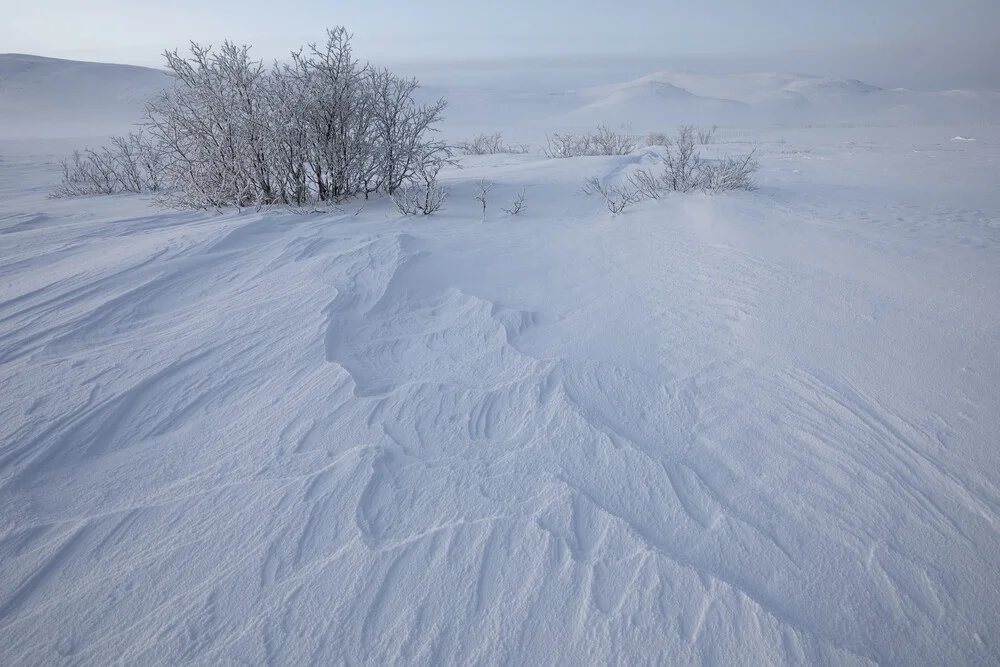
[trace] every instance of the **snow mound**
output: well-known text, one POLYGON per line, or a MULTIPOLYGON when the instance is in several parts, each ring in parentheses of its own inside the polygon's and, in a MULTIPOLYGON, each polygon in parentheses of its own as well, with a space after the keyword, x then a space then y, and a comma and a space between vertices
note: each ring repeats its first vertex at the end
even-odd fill
POLYGON ((626 82, 586 88, 574 92, 584 103, 565 117, 573 121, 597 120, 614 124, 633 124, 648 129, 658 129, 678 123, 754 126, 773 124, 791 125, 881 122, 935 123, 985 120, 1000 109, 1000 105, 990 94, 979 91, 950 91, 946 93, 917 93, 901 90, 885 90, 858 80, 785 73, 718 74, 689 72, 661 71, 626 82))
POLYGON ((747 114, 749 107, 741 102, 695 95, 683 88, 662 80, 655 75, 620 84, 583 89, 578 95, 588 102, 568 115, 572 119, 599 121, 609 119, 653 127, 668 123, 711 123, 736 122, 747 114))
POLYGON ((681 88, 696 96, 739 102, 752 106, 780 102, 795 104, 818 102, 826 100, 831 97, 853 97, 879 91, 877 87, 854 80, 780 73, 718 74, 693 72, 660 71, 633 82, 655 82, 681 88))

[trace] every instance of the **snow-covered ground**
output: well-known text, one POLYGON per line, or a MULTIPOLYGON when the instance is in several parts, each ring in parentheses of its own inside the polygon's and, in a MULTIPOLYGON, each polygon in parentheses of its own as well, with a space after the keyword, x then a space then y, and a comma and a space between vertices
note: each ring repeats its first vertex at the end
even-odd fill
POLYGON ((71 61, 18 54, 0 54, 0 140, 25 138, 92 137, 121 132, 140 118, 146 101, 156 92, 171 83, 165 72, 142 67, 71 61))
MULTIPOLYGON (((36 138, 0 141, 0 664, 606 664, 999 664, 1000 621, 1000 128, 974 116, 925 126, 726 127, 713 153, 739 152, 759 142, 759 191, 721 196, 681 195, 639 205, 616 217, 579 190, 585 177, 619 175, 653 159, 647 148, 625 157, 547 160, 535 154, 466 158, 445 176, 452 193, 444 212, 403 220, 385 200, 323 213, 161 211, 141 196, 47 200, 58 179, 56 160, 77 143, 36 138), (473 195, 482 178, 495 183, 485 220, 473 195), (528 205, 520 217, 500 213, 522 186, 528 205)), ((757 103, 734 93, 751 85, 702 77, 703 90, 661 74, 620 84, 573 81, 585 104, 539 103, 543 81, 530 94, 455 84, 451 135, 477 129, 477 95, 506 100, 506 121, 478 125, 516 142, 571 125, 569 113, 597 102, 618 126, 678 97, 757 103)), ((804 78, 779 78, 782 89, 805 91, 804 78)))

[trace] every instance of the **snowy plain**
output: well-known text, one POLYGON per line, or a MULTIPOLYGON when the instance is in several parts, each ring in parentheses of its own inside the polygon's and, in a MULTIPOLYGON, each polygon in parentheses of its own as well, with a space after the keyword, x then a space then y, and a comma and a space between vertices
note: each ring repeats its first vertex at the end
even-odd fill
POLYGON ((125 125, 159 73, 103 65, 77 86, 58 61, 44 63, 51 86, 10 56, 0 56, 0 136, 0 664, 1000 664, 1000 127, 996 92, 884 92, 859 82, 786 75, 712 76, 649 70, 640 75, 540 68, 530 80, 501 71, 421 72, 428 93, 453 100, 443 132, 456 142, 482 130, 533 145, 530 154, 468 157, 444 175, 451 194, 444 210, 428 218, 401 218, 387 200, 307 214, 285 210, 184 212, 157 210, 146 196, 47 199, 59 179, 57 160, 110 130, 73 121, 74 105, 125 125), (756 144, 761 164, 758 191, 716 196, 678 195, 611 214, 580 190, 587 176, 620 176, 655 159, 655 148, 625 156, 548 160, 539 154, 544 134, 604 122, 643 133, 701 119, 721 126, 709 154, 739 153, 756 144), (495 183, 485 218, 473 197, 480 178, 495 183), (527 210, 514 218, 499 211, 524 187, 527 210))

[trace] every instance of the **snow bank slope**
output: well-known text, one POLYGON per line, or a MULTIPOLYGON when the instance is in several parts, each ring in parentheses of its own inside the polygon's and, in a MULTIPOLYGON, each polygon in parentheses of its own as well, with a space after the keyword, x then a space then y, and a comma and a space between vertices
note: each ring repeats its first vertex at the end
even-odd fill
POLYGON ((156 92, 170 85, 172 80, 165 72, 142 67, 73 61, 18 54, 0 54, 0 139, 47 137, 93 136, 124 131, 141 117, 145 102, 156 92))
MULTIPOLYGON (((10 663, 370 663, 985 664, 995 661, 1000 553, 1000 360, 998 356, 1000 203, 984 169, 1000 156, 1000 137, 977 134, 975 142, 949 142, 956 128, 939 137, 816 132, 762 138, 763 190, 730 198, 676 197, 611 218, 578 190, 584 175, 623 175, 644 157, 544 161, 528 156, 477 158, 449 175, 454 194, 446 212, 428 219, 399 220, 385 203, 372 203, 358 215, 160 213, 131 197, 53 201, 29 194, 0 205, 0 654, 10 663), (482 176, 496 182, 494 203, 529 185, 525 217, 479 219, 472 185, 482 176)), ((0 162, 0 193, 22 189, 26 163, 0 162)))

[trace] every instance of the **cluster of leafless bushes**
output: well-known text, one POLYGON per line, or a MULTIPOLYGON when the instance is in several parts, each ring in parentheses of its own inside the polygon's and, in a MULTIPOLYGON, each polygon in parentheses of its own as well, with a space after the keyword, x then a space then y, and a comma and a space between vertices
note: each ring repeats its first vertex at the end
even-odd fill
MULTIPOLYGON (((495 183, 487 181, 485 178, 480 180, 477 185, 473 199, 480 204, 482 211, 482 218, 485 222, 490 199, 490 194, 493 190, 495 183)), ((511 204, 507 207, 500 206, 500 210, 509 216, 517 216, 521 214, 525 207, 525 198, 526 192, 523 186, 514 197, 511 204)))
POLYGON ((109 145, 97 150, 75 151, 71 159, 62 161, 61 165, 63 177, 61 184, 54 194, 59 197, 95 194, 114 194, 130 192, 159 191, 161 186, 162 170, 162 152, 141 130, 125 136, 113 137, 109 145))
POLYGON ((561 134, 555 133, 547 137, 547 144, 543 151, 545 156, 551 158, 565 158, 587 156, 603 156, 626 155, 635 150, 639 145, 638 137, 626 132, 618 132, 603 124, 594 131, 581 134, 561 134))
POLYGON ((165 204, 181 208, 212 208, 336 202, 381 192, 407 202, 406 207, 427 214, 440 207, 445 193, 435 180, 440 167, 452 158, 448 145, 431 137, 446 105, 444 99, 428 105, 417 104, 413 95, 419 83, 354 59, 348 32, 339 27, 328 31, 325 45, 293 53, 290 63, 267 66, 250 56, 250 48, 226 42, 218 51, 192 43, 187 58, 175 51, 164 54, 176 84, 148 103, 143 133, 115 139, 109 147, 75 156, 64 168, 64 182, 57 195, 145 191, 157 191, 165 204))
MULTIPOLYGON (((490 197, 489 196, 494 187, 494 183, 481 179, 477 186, 477 190, 474 199, 481 204, 483 220, 485 220, 490 197)), ((514 197, 511 204, 507 207, 501 207, 501 209, 507 216, 518 216, 523 212, 525 205, 525 198, 526 192, 523 186, 514 197)))
POLYGON ((464 155, 522 154, 529 153, 529 146, 522 144, 506 144, 503 140, 502 131, 490 134, 482 133, 468 140, 459 143, 456 148, 464 155))
POLYGON ((422 161, 417 164, 415 176, 395 189, 391 194, 394 203, 401 214, 409 216, 414 215, 429 215, 441 209, 447 197, 447 190, 438 183, 437 176, 445 161, 440 159, 436 159, 428 161, 422 161))
POLYGON ((701 191, 711 194, 738 190, 750 191, 756 188, 753 177, 759 167, 754 150, 745 155, 712 160, 702 158, 698 145, 710 143, 714 132, 697 132, 692 126, 682 126, 674 139, 658 134, 655 145, 663 146, 660 156, 662 170, 642 169, 633 172, 624 183, 615 184, 593 177, 584 182, 584 192, 590 195, 598 195, 603 198, 609 211, 616 215, 629 206, 648 199, 659 199, 669 193, 701 191))
MULTIPOLYGON (((692 128, 693 136, 697 144, 704 146, 714 143, 718 127, 714 126, 710 128, 692 128)), ((645 136, 645 144, 648 146, 669 146, 672 142, 671 138, 668 134, 661 132, 652 132, 645 136)))

